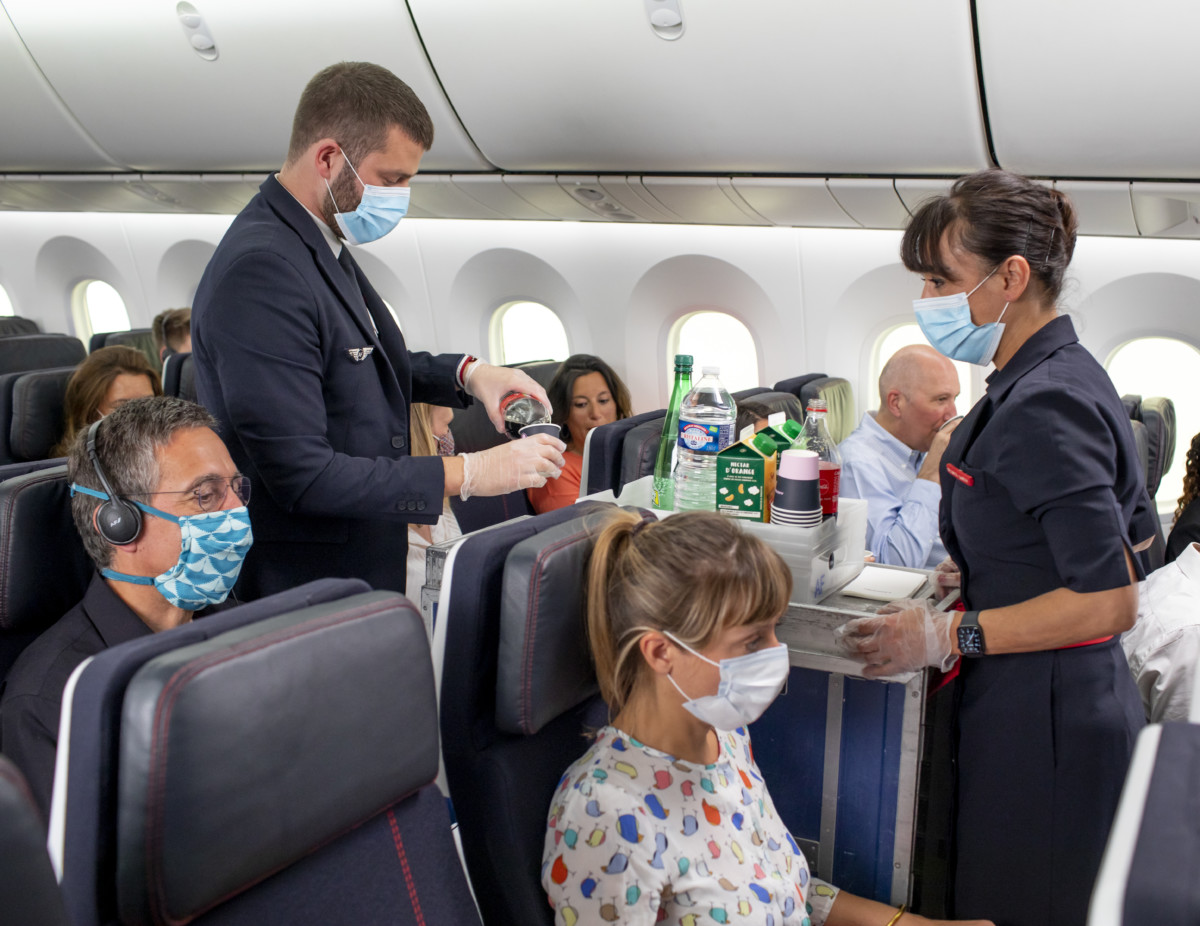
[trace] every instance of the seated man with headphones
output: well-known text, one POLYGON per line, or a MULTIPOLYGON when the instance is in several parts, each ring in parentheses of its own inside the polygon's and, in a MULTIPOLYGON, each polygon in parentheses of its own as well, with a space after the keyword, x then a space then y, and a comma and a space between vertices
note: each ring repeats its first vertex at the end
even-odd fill
POLYGON ((188 622, 195 614, 224 602, 236 580, 252 537, 247 511, 249 481, 239 474, 216 431, 217 421, 201 406, 173 397, 158 396, 131 400, 80 433, 70 451, 68 466, 74 523, 97 570, 82 601, 40 636, 20 656, 8 676, 0 706, 0 749, 22 769, 44 814, 49 808, 63 688, 72 672, 84 660, 108 647, 188 622))

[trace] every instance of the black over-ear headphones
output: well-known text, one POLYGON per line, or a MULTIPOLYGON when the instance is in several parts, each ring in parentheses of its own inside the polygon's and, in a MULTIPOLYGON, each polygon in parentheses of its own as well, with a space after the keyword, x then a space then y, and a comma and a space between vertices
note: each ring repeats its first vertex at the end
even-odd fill
POLYGON ((96 511, 94 523, 100 536, 110 544, 119 546, 131 543, 139 536, 142 524, 142 514, 137 507, 125 499, 118 497, 112 488, 99 461, 96 445, 97 434, 103 418, 90 425, 86 443, 87 453, 102 487, 108 496, 108 500, 102 503, 96 511))

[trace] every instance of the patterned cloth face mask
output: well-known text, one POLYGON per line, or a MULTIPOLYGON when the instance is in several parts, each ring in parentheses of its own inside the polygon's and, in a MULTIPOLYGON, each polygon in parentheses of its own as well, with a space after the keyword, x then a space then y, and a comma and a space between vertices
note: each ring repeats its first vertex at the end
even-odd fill
MULTIPOLYGON (((100 573, 107 578, 139 585, 153 585, 169 603, 184 610, 193 611, 225 601, 238 577, 243 561, 253 542, 248 510, 245 506, 188 516, 176 516, 131 499, 132 504, 152 516, 178 524, 181 534, 181 551, 178 559, 172 567, 154 577, 134 576, 103 568, 100 573)), ((107 493, 72 484, 71 490, 108 501, 107 493)))
POLYGON ((720 731, 730 731, 756 721, 776 698, 787 680, 790 668, 787 645, 782 643, 740 656, 714 662, 665 631, 665 635, 685 650, 720 670, 720 680, 717 694, 691 699, 668 673, 667 679, 686 700, 683 706, 698 719, 720 731))
POLYGON ((448 428, 444 435, 434 435, 437 446, 437 456, 455 456, 455 442, 453 433, 448 428))
MULTIPOLYGON (((367 184, 362 181, 347 158, 346 163, 363 188, 363 194, 359 204, 353 212, 336 212, 335 219, 345 239, 352 244, 359 245, 378 240, 393 230, 407 213, 411 194, 409 187, 387 187, 367 184)), ((337 209, 329 182, 325 180, 331 199, 337 209)))

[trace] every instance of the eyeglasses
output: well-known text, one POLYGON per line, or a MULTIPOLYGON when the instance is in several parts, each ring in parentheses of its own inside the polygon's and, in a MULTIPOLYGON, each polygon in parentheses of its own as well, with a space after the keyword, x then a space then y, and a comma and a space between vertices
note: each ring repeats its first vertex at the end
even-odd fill
POLYGON ((220 510, 231 489, 243 505, 248 504, 251 492, 250 479, 240 474, 230 477, 210 477, 203 480, 191 489, 143 493, 137 493, 149 497, 167 494, 192 495, 201 511, 206 512, 214 512, 220 510))

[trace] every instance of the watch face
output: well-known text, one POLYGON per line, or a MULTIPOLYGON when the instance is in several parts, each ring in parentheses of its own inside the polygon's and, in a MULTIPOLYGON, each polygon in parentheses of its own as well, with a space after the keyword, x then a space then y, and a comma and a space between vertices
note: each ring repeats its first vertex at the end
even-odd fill
POLYGON ((974 626, 960 627, 958 629, 958 642, 960 650, 965 655, 974 656, 983 655, 983 637, 981 628, 974 626))

